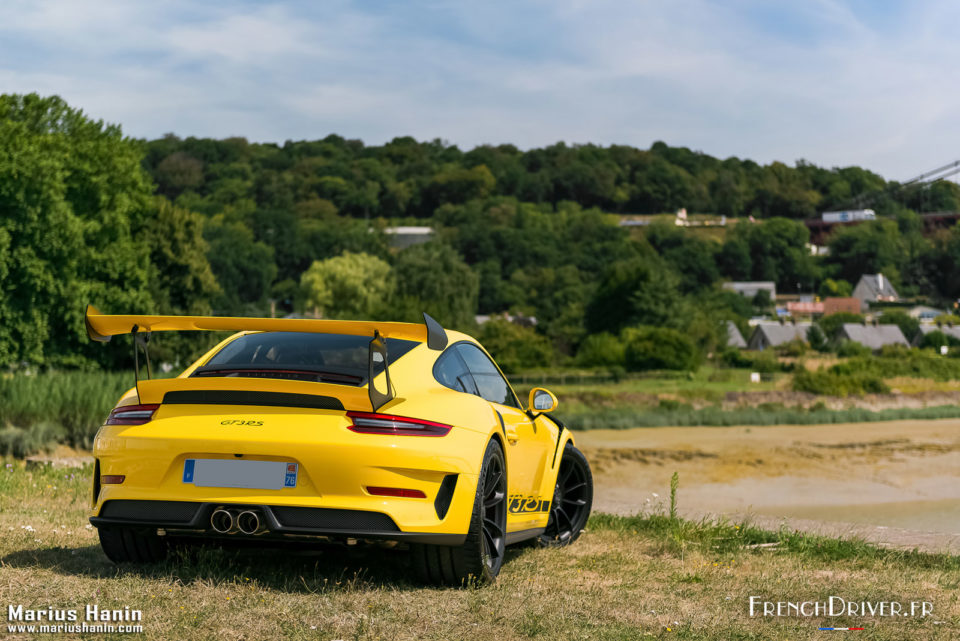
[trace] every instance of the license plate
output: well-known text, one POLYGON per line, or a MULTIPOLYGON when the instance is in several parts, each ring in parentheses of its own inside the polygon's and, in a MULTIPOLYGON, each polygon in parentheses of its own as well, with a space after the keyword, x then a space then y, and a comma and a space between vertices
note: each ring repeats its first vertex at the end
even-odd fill
POLYGON ((188 459, 184 461, 183 476, 183 483, 188 483, 200 487, 216 487, 278 490, 297 487, 298 464, 293 462, 220 459, 188 459))

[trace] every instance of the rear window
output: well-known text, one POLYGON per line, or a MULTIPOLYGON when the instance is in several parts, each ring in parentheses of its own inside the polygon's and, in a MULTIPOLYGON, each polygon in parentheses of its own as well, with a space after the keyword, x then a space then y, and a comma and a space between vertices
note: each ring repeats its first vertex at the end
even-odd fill
MULTIPOLYGON (((193 376, 238 376, 280 378, 357 385, 364 385, 367 381, 369 344, 373 337, 333 334, 298 332, 261 332, 242 336, 230 342, 205 364, 194 372, 193 376)), ((387 338, 388 364, 393 363, 417 345, 416 341, 387 338)), ((375 363, 375 376, 384 370, 383 363, 375 363)))

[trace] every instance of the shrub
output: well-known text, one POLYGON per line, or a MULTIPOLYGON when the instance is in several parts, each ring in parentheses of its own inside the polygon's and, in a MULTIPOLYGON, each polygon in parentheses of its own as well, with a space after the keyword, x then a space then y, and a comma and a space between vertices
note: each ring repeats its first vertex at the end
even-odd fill
POLYGON ((625 346, 625 362, 627 369, 634 371, 662 369, 695 371, 701 362, 701 355, 692 340, 682 333, 674 329, 642 326, 623 330, 623 339, 625 346))
POLYGON ((828 341, 833 339, 843 324, 850 323, 863 323, 864 319, 862 315, 846 312, 838 312, 821 317, 817 322, 828 341))
POLYGON ((779 345, 777 351, 780 355, 791 357, 798 357, 803 355, 807 350, 807 345, 803 340, 795 339, 779 345))
POLYGON ((905 337, 908 341, 912 341, 919 330, 920 322, 901 310, 892 310, 885 312, 879 319, 879 324, 890 324, 899 326, 905 337))
POLYGON ((836 352, 839 357, 862 357, 871 355, 872 353, 869 347, 863 345, 857 342, 848 340, 842 340, 837 346, 836 352))
POLYGON ((798 372, 794 375, 793 386, 794 390, 822 395, 846 396, 852 394, 877 393, 889 393, 890 389, 880 377, 861 373, 839 373, 832 369, 813 371, 803 370, 798 372))
POLYGON ((478 338, 504 371, 512 373, 525 369, 550 366, 555 358, 555 353, 549 340, 532 329, 501 319, 492 319, 481 326, 478 338))
POLYGON ((587 336, 578 349, 576 360, 579 365, 587 367, 623 367, 625 360, 625 350, 624 343, 619 338, 608 333, 600 333, 587 336))
POLYGON ((816 324, 812 324, 808 329, 806 338, 811 348, 817 351, 822 352, 828 350, 828 343, 825 335, 821 328, 816 324))
POLYGON ((924 335, 919 344, 921 348, 932 348, 938 351, 942 345, 951 347, 960 346, 960 340, 939 330, 934 330, 924 335))

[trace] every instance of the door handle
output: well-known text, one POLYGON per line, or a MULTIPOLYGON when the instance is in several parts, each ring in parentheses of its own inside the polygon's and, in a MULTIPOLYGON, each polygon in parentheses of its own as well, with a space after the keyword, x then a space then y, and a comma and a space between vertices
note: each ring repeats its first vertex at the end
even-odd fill
POLYGON ((515 444, 519 439, 518 433, 514 430, 510 429, 506 429, 505 432, 507 440, 511 444, 515 444))

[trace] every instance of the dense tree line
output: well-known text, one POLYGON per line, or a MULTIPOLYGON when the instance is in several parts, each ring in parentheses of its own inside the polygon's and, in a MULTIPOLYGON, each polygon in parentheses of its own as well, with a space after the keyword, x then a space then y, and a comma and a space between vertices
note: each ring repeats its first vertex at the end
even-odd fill
POLYGON ((723 160, 656 142, 648 151, 622 146, 565 145, 522 151, 508 145, 463 151, 441 142, 399 138, 379 147, 331 135, 320 141, 254 145, 241 138, 221 140, 167 137, 152 141, 125 139, 119 127, 91 119, 56 97, 4 95, 0 105, 0 365, 80 366, 124 363, 129 348, 90 346, 81 323, 84 304, 93 302, 107 312, 266 314, 272 301, 278 312, 414 320, 425 310, 449 326, 476 332, 511 367, 546 365, 569 358, 586 365, 604 365, 605 354, 619 351, 629 367, 692 366, 724 341, 724 320, 740 321, 769 309, 769 300, 749 301, 718 287, 724 279, 774 280, 782 291, 845 295, 861 273, 884 272, 904 293, 946 300, 960 296, 960 228, 924 238, 915 208, 960 209, 958 189, 948 182, 920 191, 904 190, 861 168, 823 169, 806 163, 762 165, 734 158, 723 160), (828 258, 810 255, 807 228, 797 220, 868 195, 883 219, 834 232, 828 258), (713 235, 660 223, 633 232, 619 226, 616 212, 669 212, 679 207, 743 218, 713 235), (384 232, 388 220, 429 225, 435 230, 433 241, 399 251, 391 248, 384 232), (534 328, 495 320, 477 328, 473 315, 503 312, 538 319, 534 328))

